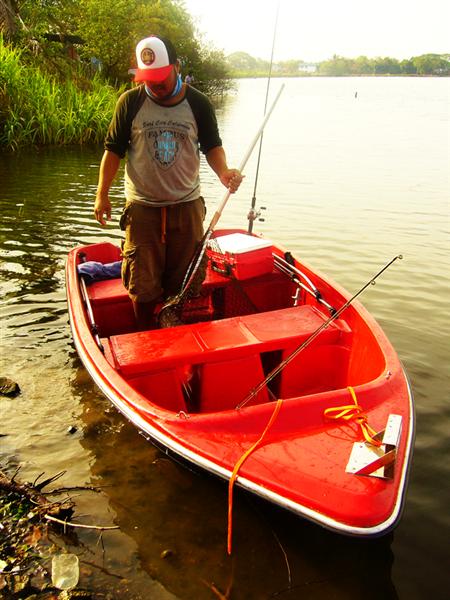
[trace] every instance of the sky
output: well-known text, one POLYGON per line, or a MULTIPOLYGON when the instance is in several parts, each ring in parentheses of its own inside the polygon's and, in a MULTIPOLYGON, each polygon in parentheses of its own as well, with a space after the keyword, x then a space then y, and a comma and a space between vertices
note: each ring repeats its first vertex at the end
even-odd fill
POLYGON ((197 0, 184 0, 185 7, 194 19, 203 39, 227 54, 237 51, 243 51, 257 58, 270 59, 278 4, 279 8, 275 40, 274 61, 297 59, 313 62, 329 59, 335 54, 349 58, 354 58, 363 55, 372 58, 382 56, 405 59, 427 53, 450 53, 450 0, 332 0, 197 0))

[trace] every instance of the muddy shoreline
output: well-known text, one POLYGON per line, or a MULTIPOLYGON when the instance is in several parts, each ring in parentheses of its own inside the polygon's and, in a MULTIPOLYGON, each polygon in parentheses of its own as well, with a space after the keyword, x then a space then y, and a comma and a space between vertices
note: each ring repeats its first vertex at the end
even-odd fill
MULTIPOLYGON (((68 590, 60 589, 55 584, 52 574, 53 558, 68 554, 68 546, 77 547, 76 527, 89 527, 74 522, 75 503, 69 498, 72 491, 79 488, 55 487, 55 483, 64 473, 49 477, 42 474, 33 482, 20 481, 20 469, 13 473, 7 473, 0 468, 0 597, 7 599, 48 600, 67 600, 71 598, 84 598, 114 600, 123 596, 124 590, 122 584, 120 591, 113 588, 107 590, 103 583, 101 591, 94 589, 85 589, 78 584, 68 590)), ((84 579, 83 575, 92 575, 92 566, 80 560, 80 580, 84 579)), ((106 529, 117 529, 116 526, 109 527, 89 526, 99 530, 100 537, 106 529)), ((95 489, 86 487, 90 492, 95 489)))

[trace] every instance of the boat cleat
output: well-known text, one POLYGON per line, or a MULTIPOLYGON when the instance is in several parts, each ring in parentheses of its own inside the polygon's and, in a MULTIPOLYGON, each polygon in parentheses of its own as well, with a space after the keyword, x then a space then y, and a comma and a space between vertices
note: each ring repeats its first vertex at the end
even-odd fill
POLYGON ((346 472, 356 475, 363 475, 376 477, 386 479, 391 479, 393 475, 397 449, 400 439, 402 424, 402 416, 390 413, 385 429, 376 434, 373 438, 381 441, 380 447, 366 442, 360 442, 354 443, 346 469, 346 472))

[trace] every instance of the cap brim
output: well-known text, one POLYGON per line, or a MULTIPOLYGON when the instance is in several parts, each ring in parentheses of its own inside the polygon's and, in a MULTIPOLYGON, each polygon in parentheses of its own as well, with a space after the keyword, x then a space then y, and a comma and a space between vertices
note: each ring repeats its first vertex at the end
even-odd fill
POLYGON ((165 80, 170 74, 174 65, 170 65, 154 69, 136 69, 134 80, 137 82, 144 82, 157 83, 165 80))

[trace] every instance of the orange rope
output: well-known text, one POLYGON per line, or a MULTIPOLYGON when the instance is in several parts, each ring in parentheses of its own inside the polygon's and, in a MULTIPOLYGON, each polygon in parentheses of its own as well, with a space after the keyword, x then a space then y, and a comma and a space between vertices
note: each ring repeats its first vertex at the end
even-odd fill
POLYGON ((229 481, 228 494, 228 532, 227 547, 228 555, 231 555, 232 549, 232 521, 233 499, 233 487, 238 474, 238 472, 244 462, 257 448, 261 443, 275 420, 280 410, 283 400, 278 398, 275 408, 265 429, 260 437, 241 457, 237 462, 233 470, 232 475, 229 481))
POLYGON ((161 243, 165 244, 166 242, 167 221, 167 209, 164 205, 164 207, 161 207, 161 243))
POLYGON ((361 428, 364 438, 368 443, 379 447, 382 443, 374 437, 378 433, 368 425, 368 417, 364 413, 362 408, 358 403, 354 389, 350 386, 347 387, 352 397, 354 404, 345 405, 338 407, 329 408, 324 410, 324 417, 331 419, 341 419, 347 421, 355 421, 361 428))

